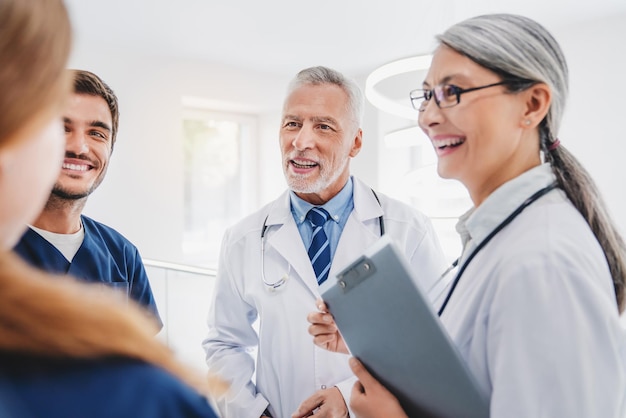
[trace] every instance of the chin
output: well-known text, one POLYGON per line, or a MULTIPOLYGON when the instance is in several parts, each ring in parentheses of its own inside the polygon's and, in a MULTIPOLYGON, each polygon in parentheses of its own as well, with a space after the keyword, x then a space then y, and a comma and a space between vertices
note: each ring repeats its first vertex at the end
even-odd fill
POLYGON ((52 194, 64 200, 79 200, 88 197, 91 193, 91 191, 79 190, 72 190, 60 188, 53 188, 52 194))
POLYGON ((440 177, 444 179, 450 179, 453 177, 450 175, 450 171, 446 166, 446 165, 439 162, 437 166, 437 172, 440 177))

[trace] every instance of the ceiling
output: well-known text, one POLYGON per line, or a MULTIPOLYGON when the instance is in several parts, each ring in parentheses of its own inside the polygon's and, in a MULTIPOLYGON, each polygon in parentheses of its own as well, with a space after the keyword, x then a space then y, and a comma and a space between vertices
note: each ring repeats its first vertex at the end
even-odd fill
POLYGON ((98 48, 103 46, 156 56, 203 60, 273 74, 290 76, 302 68, 314 65, 328 65, 353 76, 365 74, 389 61, 430 51, 434 45, 433 36, 459 20, 482 13, 503 12, 523 14, 536 19, 550 29, 595 18, 626 13, 626 0, 430 0, 387 0, 383 1, 337 0, 298 1, 274 0, 66 0, 73 22, 77 42, 98 48))

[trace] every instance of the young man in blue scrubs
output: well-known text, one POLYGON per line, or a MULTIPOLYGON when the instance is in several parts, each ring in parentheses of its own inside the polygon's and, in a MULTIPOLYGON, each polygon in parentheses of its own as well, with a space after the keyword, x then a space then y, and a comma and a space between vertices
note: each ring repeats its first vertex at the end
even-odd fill
POLYGON ((117 98, 112 90, 96 74, 79 70, 71 70, 74 88, 63 115, 66 140, 65 156, 60 174, 43 211, 22 237, 15 250, 20 256, 33 265, 53 273, 66 273, 85 281, 102 283, 120 291, 147 308, 154 316, 158 323, 162 325, 142 260, 136 247, 115 230, 83 215, 82 212, 89 196, 101 183, 106 173, 118 130, 119 111, 117 98))

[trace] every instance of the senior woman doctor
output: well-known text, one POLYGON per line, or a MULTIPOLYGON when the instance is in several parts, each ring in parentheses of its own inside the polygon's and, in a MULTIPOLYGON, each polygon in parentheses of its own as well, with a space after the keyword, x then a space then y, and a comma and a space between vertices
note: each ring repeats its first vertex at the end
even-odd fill
MULTIPOLYGON (((429 137, 438 157, 438 170, 441 177, 460 180, 468 190, 475 207, 461 217, 457 226, 464 244, 459 271, 441 301, 440 314, 444 326, 490 400, 491 418, 539 417, 622 418, 626 416, 626 335, 619 322, 619 312, 624 309, 624 244, 610 220, 589 175, 556 138, 566 98, 568 70, 559 45, 543 27, 528 18, 512 15, 485 15, 456 24, 441 36, 422 89, 411 91, 412 104, 419 110, 419 125, 429 137)), ((395 398, 371 376, 355 358, 350 361, 359 380, 352 391, 351 406, 359 417, 406 417, 395 398)), ((329 314, 310 313, 311 331, 317 344, 336 350, 346 350, 329 314)))

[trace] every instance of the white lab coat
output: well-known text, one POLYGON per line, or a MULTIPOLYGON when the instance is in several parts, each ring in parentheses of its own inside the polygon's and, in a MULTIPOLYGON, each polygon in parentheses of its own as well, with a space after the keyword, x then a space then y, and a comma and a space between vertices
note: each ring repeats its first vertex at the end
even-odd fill
MULTIPOLYGON (((290 417, 300 404, 317 390, 337 386, 348 403, 354 379, 347 362, 349 356, 330 352, 315 346, 308 332, 307 314, 316 310, 315 301, 320 296, 314 272, 290 209, 289 193, 285 192, 281 197, 245 219, 227 231, 223 239, 214 298, 208 317, 209 334, 203 344, 209 369, 231 383, 230 394, 216 402, 223 417, 258 418, 268 403, 273 417, 290 417), (267 282, 275 282, 288 272, 289 276, 286 284, 272 292, 263 284, 261 276, 261 228, 266 217, 265 277, 267 282), (258 345, 258 363, 256 369, 256 387, 251 381, 256 368, 248 351, 258 345), (258 316, 258 337, 252 325, 258 316)), ((378 193, 380 205, 367 185, 354 178, 354 209, 347 220, 331 266, 330 278, 357 258, 363 250, 380 238, 379 217, 384 214, 385 232, 394 239, 410 261, 422 288, 428 290, 445 268, 445 261, 437 238, 430 222, 425 216, 406 205, 378 193)))
MULTIPOLYGON (((491 418, 626 418, 626 333, 620 324, 609 269, 603 252, 586 222, 561 191, 556 188, 526 208, 512 223, 495 236, 471 262, 459 282, 442 316, 443 322, 480 385, 491 398, 491 418)), ((509 213, 534 192, 555 181, 548 164, 527 172, 499 189, 466 221, 472 241, 464 257, 509 213)))

